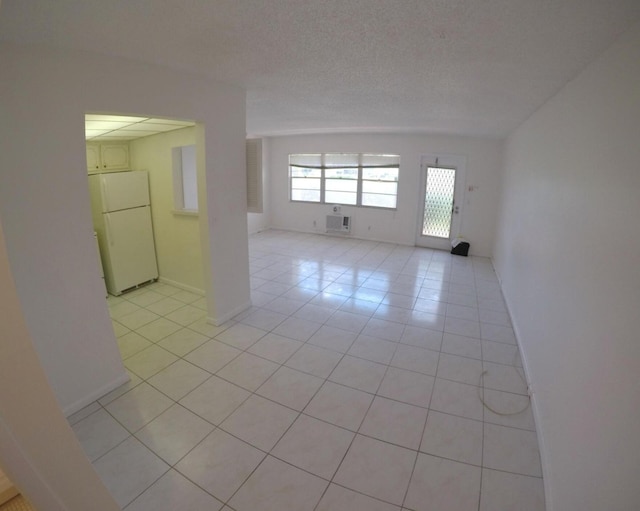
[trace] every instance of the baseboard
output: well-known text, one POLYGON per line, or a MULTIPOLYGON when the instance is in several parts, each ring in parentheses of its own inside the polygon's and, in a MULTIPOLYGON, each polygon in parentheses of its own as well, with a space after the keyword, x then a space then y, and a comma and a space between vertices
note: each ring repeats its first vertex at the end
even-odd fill
POLYGON ((526 351, 522 349, 521 337, 519 333, 519 327, 513 316, 509 298, 505 292, 503 286, 503 281, 494 264, 493 258, 491 258, 491 264, 496 274, 507 311, 513 329, 521 359, 526 382, 530 399, 530 403, 535 424, 541 463, 543 485, 545 493, 545 505, 546 511, 552 511, 553 507, 549 497, 550 493, 549 485, 551 484, 551 472, 546 459, 546 454, 547 450, 543 434, 539 426, 540 422, 539 420, 540 415, 534 381, 530 377, 529 365, 526 351))
POLYGON ((274 226, 267 228, 263 231, 272 230, 305 234, 321 235, 322 236, 343 239, 348 239, 369 242, 394 244, 402 246, 412 247, 415 246, 415 241, 411 242, 388 240, 389 239, 368 238, 356 236, 350 233, 346 234, 332 233, 328 233, 323 230, 313 231, 291 228, 272 227, 274 226))
POLYGON ((158 282, 173 286, 205 297, 205 291, 201 289, 191 286, 169 279, 165 277, 159 277, 158 282))
POLYGON ((247 303, 233 310, 228 313, 215 317, 207 316, 207 322, 215 326, 219 326, 230 320, 234 317, 243 312, 247 310, 252 306, 251 302, 247 302, 247 303))
POLYGON ((64 407, 62 411, 66 418, 68 417, 109 393, 124 384, 130 380, 129 374, 125 371, 125 372, 108 384, 103 386, 85 397, 71 404, 64 407))

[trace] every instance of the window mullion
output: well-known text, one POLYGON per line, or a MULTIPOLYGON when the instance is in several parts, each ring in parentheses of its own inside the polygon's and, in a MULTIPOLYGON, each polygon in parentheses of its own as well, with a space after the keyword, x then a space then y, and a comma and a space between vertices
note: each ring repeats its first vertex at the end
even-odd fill
POLYGON ((320 189, 320 203, 323 204, 325 203, 326 176, 325 171, 325 153, 321 153, 321 166, 320 189))
POLYGON ((358 172, 357 193, 357 197, 356 204, 358 207, 362 205, 363 180, 363 155, 361 152, 358 157, 358 172))

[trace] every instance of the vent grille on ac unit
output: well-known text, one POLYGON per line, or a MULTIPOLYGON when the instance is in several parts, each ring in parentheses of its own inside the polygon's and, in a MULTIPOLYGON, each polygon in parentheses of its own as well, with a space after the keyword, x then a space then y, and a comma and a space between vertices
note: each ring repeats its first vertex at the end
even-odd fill
POLYGON ((326 228, 327 232, 339 232, 346 233, 350 232, 351 223, 349 216, 337 215, 326 215, 326 228))

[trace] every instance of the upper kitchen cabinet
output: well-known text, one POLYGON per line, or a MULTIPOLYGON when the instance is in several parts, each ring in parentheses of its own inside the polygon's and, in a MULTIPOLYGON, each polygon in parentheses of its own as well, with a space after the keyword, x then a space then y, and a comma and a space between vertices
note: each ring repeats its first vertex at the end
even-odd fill
POLYGON ((114 142, 106 144, 87 143, 86 147, 88 172, 91 173, 109 171, 127 170, 130 168, 129 157, 129 145, 125 142, 114 142))

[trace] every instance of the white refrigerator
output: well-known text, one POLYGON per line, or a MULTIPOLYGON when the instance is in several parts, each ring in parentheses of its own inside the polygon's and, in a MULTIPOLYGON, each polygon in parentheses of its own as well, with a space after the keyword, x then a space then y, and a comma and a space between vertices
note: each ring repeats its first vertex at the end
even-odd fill
POLYGON ((116 296, 129 289, 158 278, 158 272, 150 208, 148 174, 145 170, 94 174, 88 176, 91 199, 93 223, 97 235, 108 293, 116 296))

